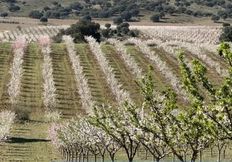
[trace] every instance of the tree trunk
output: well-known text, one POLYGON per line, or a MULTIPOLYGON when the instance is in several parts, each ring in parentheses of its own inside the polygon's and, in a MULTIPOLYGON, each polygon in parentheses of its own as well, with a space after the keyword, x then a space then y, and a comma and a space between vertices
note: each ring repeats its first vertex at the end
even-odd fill
POLYGON ((226 152, 227 146, 225 146, 223 154, 225 160, 226 156, 226 152))
POLYGON ((158 158, 153 157, 153 161, 155 162, 159 162, 161 160, 158 158))
POLYGON ((211 159, 213 156, 213 147, 211 147, 210 151, 211 149, 211 159))
POLYGON ((85 160, 85 152, 83 152, 82 162, 86 161, 85 160))
POLYGON ((146 148, 145 150, 145 160, 149 159, 148 158, 148 152, 146 148))
POLYGON ((200 162, 203 162, 202 159, 203 152, 201 150, 200 152, 200 162))
POLYGON ((98 155, 94 154, 94 161, 97 162, 97 156, 98 155))
POLYGON ((64 152, 65 159, 68 160, 68 156, 67 149, 65 149, 64 152))
POLYGON ((137 143, 136 146, 133 146, 133 142, 134 141, 130 140, 130 147, 128 148, 125 146, 124 148, 127 155, 128 160, 129 162, 133 162, 133 160, 136 154, 137 150, 139 146, 137 143))
POLYGON ((133 157, 130 157, 128 158, 129 162, 133 162, 133 157))
POLYGON ((105 155, 103 153, 102 158, 102 162, 106 161, 105 160, 105 155))
POLYGON ((218 149, 218 158, 217 162, 221 162, 221 149, 218 149))
POLYGON ((74 160, 75 154, 74 156, 75 152, 74 154, 74 149, 71 150, 72 154, 71 152, 72 156, 71 159, 72 157, 72 162, 74 162, 74 160))
POLYGON ((78 160, 78 151, 76 149, 75 158, 75 162, 79 161, 78 160))
POLYGON ((80 151, 79 156, 79 162, 81 162, 81 157, 82 153, 80 151))
POLYGON ((67 150, 67 161, 69 162, 70 160, 70 156, 68 148, 67 150))
POLYGON ((192 155, 191 162, 195 162, 197 160, 198 154, 199 152, 195 150, 192 155))
POLYGON ((87 151, 86 156, 87 162, 89 162, 89 151, 87 151))
POLYGON ((111 162, 115 162, 115 154, 110 154, 111 162))

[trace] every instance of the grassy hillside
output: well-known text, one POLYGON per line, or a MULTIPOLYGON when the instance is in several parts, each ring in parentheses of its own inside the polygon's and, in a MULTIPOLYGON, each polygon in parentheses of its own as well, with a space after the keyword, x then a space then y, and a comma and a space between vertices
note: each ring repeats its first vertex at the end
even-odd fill
POLYGON ((71 0, 67 1, 63 0, 58 0, 54 1, 50 0, 43 0, 39 1, 33 0, 19 0, 13 3, 9 3, 9 1, 15 1, 13 0, 1 0, 0 13, 4 12, 8 12, 10 16, 29 16, 30 12, 36 9, 40 15, 39 17, 43 16, 50 18, 72 18, 84 16, 89 15, 93 17, 107 20, 116 17, 121 17, 127 21, 140 21, 145 19, 150 21, 150 16, 154 14, 160 14, 163 22, 177 22, 175 19, 175 16, 180 17, 180 22, 185 21, 184 18, 187 15, 193 17, 187 17, 190 21, 192 18, 207 17, 211 18, 212 15, 217 15, 223 19, 232 17, 231 12, 231 1, 216 0, 212 1, 200 0, 202 1, 192 0, 187 0, 181 1, 173 0, 169 1, 165 1, 137 0, 135 4, 135 2, 130 0, 126 0, 112 1, 108 0, 98 1, 91 1, 77 0, 79 1, 71 0), (15 6, 20 7, 15 10, 15 6), (129 18, 127 17, 129 12, 129 18), (174 17, 170 16, 172 14, 174 17))
MULTIPOLYGON (((33 0, 18 0, 16 4, 20 6, 21 9, 19 11, 15 12, 11 12, 10 13, 8 8, 10 5, 9 3, 1 2, 0 9, 1 12, 9 12, 9 13, 10 15, 15 16, 28 16, 29 12, 33 10, 41 9, 41 10, 46 6, 51 6, 53 1, 51 0, 39 0, 41 1, 33 0)), ((76 0, 67 0, 69 1, 63 0, 58 0, 56 1, 64 5, 68 5, 73 2, 76 2, 76 0)))

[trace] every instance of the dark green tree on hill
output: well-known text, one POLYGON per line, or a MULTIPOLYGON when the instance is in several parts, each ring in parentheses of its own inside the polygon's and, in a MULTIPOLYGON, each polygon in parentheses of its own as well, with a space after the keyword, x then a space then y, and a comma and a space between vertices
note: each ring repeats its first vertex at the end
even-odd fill
POLYGON ((218 22, 220 19, 221 18, 217 15, 213 15, 211 18, 211 20, 215 21, 213 22, 218 22))
POLYGON ((150 19, 151 19, 152 22, 159 22, 160 20, 160 15, 159 14, 155 14, 153 15, 152 15, 150 19))
POLYGON ((4 18, 8 16, 8 13, 6 12, 4 12, 0 14, 0 16, 4 18))
POLYGON ((74 42, 83 42, 85 41, 84 37, 86 36, 90 36, 94 37, 97 41, 100 41, 101 35, 99 31, 100 29, 100 24, 93 22, 87 18, 89 18, 90 17, 83 19, 82 19, 78 22, 75 24, 71 25, 71 27, 65 30, 61 30, 59 34, 56 36, 54 38, 55 41, 60 42, 62 40, 62 36, 65 35, 71 35, 74 40, 74 42))
POLYGON ((220 37, 220 41, 222 41, 231 42, 232 40, 232 26, 227 26, 223 28, 223 31, 220 37))

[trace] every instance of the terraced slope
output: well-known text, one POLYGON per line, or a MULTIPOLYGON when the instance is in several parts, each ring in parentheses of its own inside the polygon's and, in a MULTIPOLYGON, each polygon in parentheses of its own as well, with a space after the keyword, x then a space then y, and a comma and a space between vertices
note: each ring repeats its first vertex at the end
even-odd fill
MULTIPOLYGON (((9 140, 0 144, 0 161, 34 161, 45 162, 61 158, 57 152, 55 152, 47 138, 47 131, 50 124, 45 121, 44 116, 45 110, 43 104, 43 88, 42 69, 43 57, 39 46, 35 43, 30 43, 25 52, 23 66, 23 71, 21 90, 17 105, 13 108, 9 103, 7 89, 10 76, 9 71, 12 65, 13 54, 9 43, 0 43, 0 101, 1 109, 13 109, 17 111, 18 115, 22 120, 17 122, 13 128, 9 140)), ((53 74, 56 90, 56 98, 58 102, 56 109, 62 113, 62 120, 70 119, 77 115, 85 115, 86 111, 82 108, 80 96, 77 88, 73 70, 64 44, 52 44, 51 49, 51 54, 53 70, 53 74)), ((80 63, 86 78, 87 78, 93 100, 99 105, 105 103, 118 105, 107 83, 107 79, 101 69, 98 61, 89 48, 89 44, 75 44, 76 53, 80 58, 80 63)), ((123 89, 127 90, 130 94, 132 99, 136 102, 141 102, 142 97, 140 94, 138 85, 135 83, 136 77, 130 71, 123 60, 117 52, 114 46, 107 44, 102 44, 101 49, 109 62, 113 70, 123 89)), ((126 45, 127 53, 136 60, 137 64, 141 67, 144 74, 148 71, 149 65, 153 63, 134 45, 126 45)), ((170 66, 173 73, 180 77, 180 73, 178 67, 178 62, 176 56, 168 54, 161 48, 150 48, 165 62, 170 66)), ((171 87, 169 81, 163 76, 158 67, 153 67, 152 74, 158 91, 164 90, 167 86, 171 87)), ((209 68, 209 75, 215 84, 221 81, 221 77, 217 75, 213 69, 209 68)), ((208 51, 206 51, 213 59, 219 62, 223 66, 225 65, 217 56, 208 51)), ((191 60, 197 58, 189 50, 186 57, 191 60)))
MULTIPOLYGON (((42 57, 36 44, 30 44, 26 50, 24 57, 23 68, 24 72, 22 78, 21 92, 18 98, 18 102, 16 106, 12 107, 8 102, 7 91, 7 83, 6 81, 3 89, 1 92, 1 104, 4 104, 6 109, 14 109, 17 113, 19 118, 24 120, 14 125, 10 139, 5 143, 1 144, 0 155, 0 161, 49 161, 55 157, 52 151, 52 149, 47 139, 47 135, 48 124, 44 121, 43 116, 44 111, 42 105, 42 88, 41 65, 42 57)), ((3 69, 5 70, 5 74, 4 79, 9 81, 8 71, 11 64, 11 60, 7 60, 5 65, 3 69)), ((7 46, 6 51, 1 51, 2 58, 6 53, 8 51, 6 58, 13 58, 12 53, 8 52, 12 50, 8 44, 7 46)))
POLYGON ((54 80, 56 88, 56 94, 57 94, 56 98, 58 102, 57 109, 58 110, 62 113, 64 118, 70 118, 75 116, 77 112, 81 113, 85 113, 85 112, 81 107, 80 98, 77 91, 75 82, 74 75, 67 53, 65 46, 62 44, 53 44, 52 47, 52 51, 51 55, 53 63, 53 72, 54 80))

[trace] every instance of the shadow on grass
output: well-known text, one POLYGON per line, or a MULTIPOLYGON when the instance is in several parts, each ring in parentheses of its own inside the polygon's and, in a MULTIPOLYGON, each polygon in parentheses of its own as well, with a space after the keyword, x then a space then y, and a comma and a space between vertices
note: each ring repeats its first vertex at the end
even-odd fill
POLYGON ((10 140, 6 143, 28 143, 43 142, 48 142, 51 140, 41 139, 28 138, 18 137, 12 137, 8 139, 10 140))

